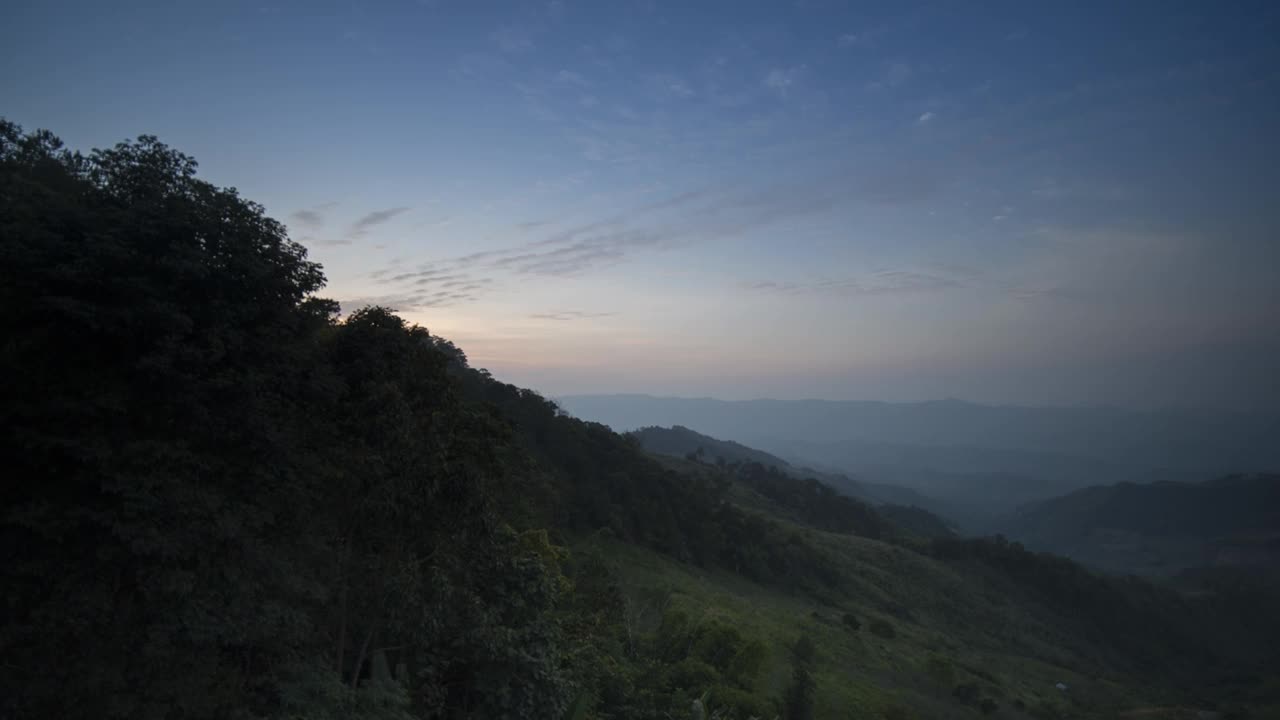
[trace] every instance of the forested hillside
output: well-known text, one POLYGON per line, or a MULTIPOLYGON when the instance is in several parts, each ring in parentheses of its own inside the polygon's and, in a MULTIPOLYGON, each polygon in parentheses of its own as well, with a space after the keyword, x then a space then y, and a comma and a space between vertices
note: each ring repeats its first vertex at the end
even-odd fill
POLYGON ((1126 483, 1088 488, 1029 506, 1005 521, 1006 531, 1037 548, 1067 555, 1085 563, 1123 573, 1172 575, 1189 568, 1225 565, 1280 571, 1280 476, 1274 475, 1228 476, 1201 483, 1162 482, 1147 484, 1126 483))
POLYGON ((790 472, 794 472, 788 462, 771 454, 731 441, 718 440, 677 424, 669 429, 655 426, 640 428, 626 434, 633 436, 650 452, 674 456, 695 455, 709 462, 752 462, 768 467, 773 467, 790 472))
POLYGON ((321 298, 323 272, 260 206, 197 178, 195 162, 149 137, 84 156, 64 149, 54 136, 0 123, 0 299, 4 302, 0 405, 7 472, 0 523, 0 580, 6 589, 0 644, 4 664, 0 716, 18 718, 403 718, 934 717, 1101 717, 1154 704, 1241 711, 1275 702, 1277 633, 1264 596, 1207 588, 1193 596, 1102 576, 1002 541, 926 539, 826 485, 756 464, 662 463, 605 426, 574 419, 540 396, 471 368, 461 349, 381 307, 338 316, 336 303, 321 298), (1068 696, 1053 688, 1064 677, 1080 689, 1068 696))
POLYGON ((759 470, 770 470, 803 480, 813 479, 841 493, 875 505, 881 515, 894 517, 905 527, 925 536, 950 535, 948 521, 925 509, 926 505, 936 510, 947 506, 905 487, 863 482, 838 473, 826 473, 805 467, 799 467, 768 453, 731 441, 720 440, 678 425, 670 428, 646 427, 625 434, 634 437, 648 452, 675 457, 687 457, 696 461, 720 465, 759 466, 759 470))

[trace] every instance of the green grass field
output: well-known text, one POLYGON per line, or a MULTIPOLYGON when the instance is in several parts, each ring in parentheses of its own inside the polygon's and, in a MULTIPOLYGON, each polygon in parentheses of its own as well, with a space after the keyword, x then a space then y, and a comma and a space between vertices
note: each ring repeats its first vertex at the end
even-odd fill
MULTIPOLYGON (((754 692, 760 697, 775 698, 782 694, 790 675, 787 647, 803 634, 816 644, 817 718, 1112 717, 1125 710, 1163 705, 1159 692, 1137 688, 1131 679, 1107 677, 1087 646, 1072 640, 1045 609, 1012 602, 993 586, 931 558, 895 544, 795 527, 840 564, 847 586, 822 596, 760 586, 725 570, 700 568, 602 535, 583 539, 577 545, 602 553, 619 579, 642 632, 655 632, 665 612, 680 610, 699 623, 723 622, 765 642, 771 650, 754 692), (952 697, 953 686, 972 682, 998 706, 989 715, 952 697), (952 669, 941 681, 927 671, 931 659, 952 669), (857 630, 845 624, 846 614, 858 620, 857 630), (1055 687, 1059 682, 1068 685, 1066 693, 1055 687)), ((734 501, 746 509, 773 514, 766 500, 735 488, 734 501)))

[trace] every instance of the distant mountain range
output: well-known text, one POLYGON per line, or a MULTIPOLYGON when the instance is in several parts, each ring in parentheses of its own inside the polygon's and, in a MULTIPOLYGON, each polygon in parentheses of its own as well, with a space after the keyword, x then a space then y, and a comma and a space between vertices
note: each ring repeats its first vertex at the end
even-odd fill
POLYGON ((1158 482, 1149 484, 1126 483, 1087 488, 1026 507, 1005 522, 1006 534, 1034 549, 1065 555, 1085 564, 1119 573, 1172 574, 1195 567, 1231 566, 1280 570, 1280 475, 1230 476, 1201 483, 1158 482))
POLYGON ((983 405, 953 400, 919 403, 694 399, 628 395, 583 395, 558 398, 561 407, 579 418, 601 422, 621 432, 649 426, 681 426, 760 449, 797 466, 808 466, 832 475, 849 475, 859 482, 910 489, 926 498, 922 506, 948 516, 975 533, 992 530, 996 519, 1024 505, 1085 487, 1123 482, 1198 481, 1235 472, 1244 473, 1280 471, 1280 414, 1198 410, 1133 411, 1114 408, 1044 408, 983 405))
MULTIPOLYGON (((1096 568, 1119 574, 1174 575, 1191 569, 1227 567, 1280 572, 1280 475, 1235 475, 1202 482, 1159 481, 1143 484, 1128 482, 1088 487, 1027 504, 1007 514, 990 517, 982 531, 998 532, 1037 550, 1063 555, 1096 568)), ((897 525, 929 538, 954 534, 945 517, 948 511, 964 514, 963 508, 905 487, 867 482, 846 475, 797 466, 775 455, 736 442, 717 439, 680 425, 668 428, 652 426, 629 432, 645 450, 661 455, 684 457, 714 464, 757 463, 798 478, 815 478, 851 496, 875 504, 880 514, 897 525)), ((1005 492, 1026 478, 937 474, 939 494, 954 496, 977 491, 966 484, 987 481, 987 494, 1005 492)))
POLYGON ((647 451, 675 457, 698 455, 703 461, 715 463, 721 460, 727 463, 752 462, 777 469, 793 477, 817 479, 848 495, 882 506, 890 505, 928 509, 940 507, 936 501, 909 488, 858 480, 838 472, 827 472, 793 463, 766 452, 736 442, 722 440, 705 435, 689 428, 677 425, 669 428, 655 426, 640 428, 627 434, 636 438, 647 451))

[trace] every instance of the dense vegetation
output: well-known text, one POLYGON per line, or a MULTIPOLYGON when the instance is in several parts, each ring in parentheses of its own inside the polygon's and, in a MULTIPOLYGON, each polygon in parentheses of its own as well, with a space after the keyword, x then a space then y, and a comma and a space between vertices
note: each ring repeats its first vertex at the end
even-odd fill
POLYGON ((676 425, 669 428, 654 426, 640 428, 626 434, 636 439, 647 450, 654 453, 678 457, 694 455, 705 461, 715 463, 730 463, 751 462, 785 471, 793 470, 789 463, 771 454, 731 441, 721 440, 704 435, 684 426, 676 425))
POLYGON ((147 137, 86 156, 64 150, 53 135, 0 127, 5 327, 3 415, 12 482, 4 487, 3 572, 7 601, 0 650, 24 661, 6 673, 5 714, 32 718, 69 715, 124 717, 345 714, 512 717, 559 716, 599 666, 575 659, 582 648, 607 641, 619 622, 584 628, 579 614, 556 611, 609 600, 608 583, 597 583, 605 599, 585 597, 563 576, 565 555, 543 529, 569 533, 607 528, 618 537, 690 562, 725 566, 762 581, 804 587, 834 584, 831 567, 790 530, 724 502, 725 485, 676 475, 606 428, 568 418, 543 398, 470 369, 458 349, 380 308, 368 308, 339 321, 334 303, 316 298, 322 272, 259 206, 196 178, 194 161, 147 137))
POLYGON ((1039 549, 1066 555, 1085 563, 1118 572, 1172 575, 1189 568, 1217 564, 1251 566, 1280 572, 1280 475, 1232 475, 1203 482, 1159 482, 1147 484, 1124 483, 1091 487, 1029 506, 1004 522, 1004 531, 1039 549))
MULTIPOLYGON (((1217 640, 1177 630, 1213 609, 1140 585, 1120 587, 1076 567, 997 544, 905 538, 873 508, 811 481, 754 463, 673 467, 646 454, 636 441, 566 415, 544 398, 471 368, 460 349, 380 307, 338 316, 336 304, 317 297, 324 275, 261 207, 196 178, 194 161, 148 137, 85 156, 65 150, 52 135, 0 124, 0 297, 5 304, 0 413, 8 472, 0 521, 0 579, 6 591, 0 639, 4 668, 0 715, 16 718, 458 718, 832 716, 835 693, 859 686, 835 659, 850 651, 902 688, 924 663, 909 655, 939 618, 1000 624, 971 594, 994 581, 1041 634, 1106 621, 1071 661, 1095 656, 1125 678, 1171 695, 1195 666, 1270 672, 1267 636, 1241 639, 1245 612, 1213 614, 1217 640), (750 623, 733 614, 734 600, 693 603, 706 584, 764 597, 750 623), (635 582, 653 566, 670 582, 635 582)), ((959 661, 940 702, 947 712, 991 712, 1018 684, 959 661)), ((1003 653, 1016 646, 1042 664, 1068 662, 1039 644, 986 639, 975 631, 964 642, 1003 653)), ((870 692, 870 710, 908 718, 911 703, 870 692)), ((966 645, 928 641, 958 658, 966 645)))
POLYGON ((904 487, 893 486, 853 479, 843 474, 818 471, 807 467, 798 467, 774 455, 731 441, 720 440, 676 424, 670 428, 655 426, 645 427, 626 433, 649 452, 672 457, 681 457, 708 464, 744 467, 761 466, 754 473, 766 472, 774 476, 780 473, 802 480, 815 480, 843 495, 850 496, 876 507, 879 514, 888 518, 901 529, 926 537, 952 535, 947 521, 922 506, 927 504, 938 508, 940 504, 904 487))

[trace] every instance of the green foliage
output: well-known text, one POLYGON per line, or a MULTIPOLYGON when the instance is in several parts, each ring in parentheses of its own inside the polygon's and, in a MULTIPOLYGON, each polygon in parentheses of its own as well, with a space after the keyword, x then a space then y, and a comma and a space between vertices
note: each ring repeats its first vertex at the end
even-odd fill
POLYGON ((980 696, 980 690, 977 684, 972 682, 968 682, 957 685, 953 690, 952 694, 960 703, 968 705, 976 705, 980 696))
POLYGON ((893 625, 887 621, 882 619, 876 619, 870 623, 869 629, 873 634, 885 639, 892 639, 896 637, 896 631, 893 625))
POLYGON ((885 708, 883 714, 884 720, 908 720, 910 713, 905 707, 899 704, 892 704, 885 708))
POLYGON ((375 307, 336 323, 334 303, 312 297, 324 281, 320 270, 259 206, 196 178, 194 161, 148 137, 85 157, 64 151, 54 136, 0 123, 0 294, 6 343, 0 366, 6 378, 0 399, 9 482, 5 484, 0 575, 8 597, 0 651, 12 660, 0 712, 7 717, 394 717, 476 713, 489 717, 559 717, 568 697, 553 611, 563 593, 556 559, 546 546, 494 522, 495 498, 520 476, 522 451, 491 411, 464 402, 448 372, 450 359, 425 331, 375 307))
POLYGON ((948 659, 934 653, 927 658, 925 668, 927 673, 940 689, 950 688, 955 678, 955 668, 953 663, 948 659))
POLYGON ((1028 550, 999 536, 989 539, 934 539, 930 553, 954 566, 984 572, 1005 597, 1034 602, 1053 609, 1070 629, 1067 641, 1093 648, 1107 648, 1107 661, 1145 678, 1179 678, 1182 683, 1231 685, 1243 668, 1253 664, 1274 666, 1278 658, 1275 640, 1280 634, 1272 613, 1262 610, 1269 593, 1259 586, 1244 594, 1255 599, 1239 603, 1224 586, 1224 592, 1201 588, 1199 598, 1131 577, 1121 578, 1097 574, 1067 559, 1028 550))
POLYGON ((736 480, 767 498, 786 510, 793 512, 800 521, 818 529, 873 538, 885 538, 892 534, 892 528, 871 506, 861 501, 839 493, 831 486, 812 478, 801 479, 790 476, 776 467, 753 462, 746 462, 731 466, 736 480))
POLYGON ((768 647, 761 641, 757 639, 751 639, 737 646, 736 650, 724 671, 724 676, 737 687, 744 689, 750 689, 754 687, 768 655, 768 647))
POLYGON ((815 684, 812 673, 816 652, 813 642, 806 636, 801 636, 792 647, 792 668, 791 681, 783 698, 783 717, 787 720, 810 720, 814 715, 814 703, 815 684))

